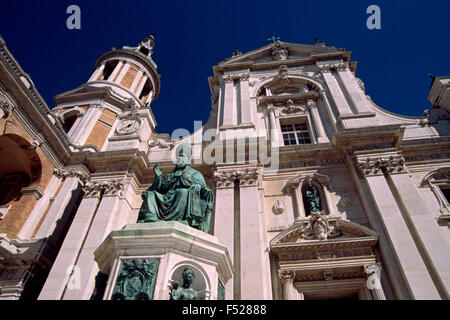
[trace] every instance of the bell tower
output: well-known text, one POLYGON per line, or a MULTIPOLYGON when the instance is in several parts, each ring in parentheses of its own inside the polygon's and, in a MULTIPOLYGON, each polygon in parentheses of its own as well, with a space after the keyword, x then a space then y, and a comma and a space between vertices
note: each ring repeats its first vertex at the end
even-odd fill
POLYGON ((113 49, 100 56, 95 63, 93 73, 86 83, 75 89, 56 96, 55 101, 56 105, 53 111, 60 119, 72 144, 74 151, 79 150, 93 149, 97 151, 106 151, 136 148, 143 151, 147 151, 147 143, 157 123, 151 110, 151 104, 159 94, 160 86, 160 77, 157 71, 157 67, 152 58, 153 49, 155 45, 154 37, 150 35, 142 39, 136 48, 125 46, 121 49, 113 49))

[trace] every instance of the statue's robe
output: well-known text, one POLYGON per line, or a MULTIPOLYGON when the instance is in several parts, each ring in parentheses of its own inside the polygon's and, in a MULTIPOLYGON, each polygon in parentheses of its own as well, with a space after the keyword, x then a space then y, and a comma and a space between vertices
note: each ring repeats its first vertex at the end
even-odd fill
POLYGON ((187 165, 183 168, 176 168, 171 172, 165 175, 164 178, 156 177, 152 185, 142 194, 143 202, 139 214, 138 222, 155 222, 160 220, 167 221, 179 221, 205 232, 209 232, 210 215, 212 211, 213 199, 213 192, 207 186, 201 173, 187 165), (195 185, 200 185, 201 189, 197 192, 191 187, 195 185))

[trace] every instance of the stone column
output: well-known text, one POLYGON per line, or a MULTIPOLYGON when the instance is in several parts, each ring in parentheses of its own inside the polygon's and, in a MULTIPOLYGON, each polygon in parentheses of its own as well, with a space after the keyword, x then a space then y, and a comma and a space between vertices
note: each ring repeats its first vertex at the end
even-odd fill
POLYGON ((223 88, 224 92, 224 97, 222 106, 223 114, 222 122, 222 126, 231 126, 236 125, 236 114, 233 96, 234 86, 234 80, 232 76, 223 77, 224 84, 223 88))
POLYGON ((57 178, 64 179, 62 186, 52 204, 37 232, 34 238, 41 238, 48 237, 52 235, 58 223, 60 223, 64 213, 72 208, 76 201, 88 176, 78 171, 72 170, 63 170, 55 169, 54 174, 57 178))
POLYGON ((76 265, 80 270, 80 287, 66 290, 62 298, 64 300, 88 300, 93 292, 95 285, 95 277, 98 273, 99 269, 97 264, 94 259, 94 252, 112 230, 112 225, 115 218, 118 213, 119 204, 120 200, 119 197, 123 187, 123 182, 111 181, 113 182, 104 182, 100 183, 99 187, 105 191, 94 217, 80 252, 76 261, 76 265))
POLYGON ((325 142, 329 142, 329 140, 325 133, 324 128, 319 115, 316 102, 310 99, 309 101, 308 99, 307 105, 311 113, 311 115, 317 134, 317 142, 320 143, 325 142))
MULTIPOLYGON (((234 216, 235 212, 234 203, 234 181, 236 175, 234 171, 229 172, 219 171, 214 173, 216 184, 214 228, 214 234, 222 245, 226 246, 230 255, 234 267, 234 257, 235 253, 234 249, 235 243, 235 232, 239 232, 235 228, 235 221, 234 216)), ((234 277, 225 284, 225 298, 228 300, 234 300, 234 277)))
POLYGON ((140 79, 141 79, 143 74, 143 70, 141 69, 140 69, 135 77, 131 86, 129 90, 133 93, 136 88, 138 84, 140 79))
POLYGON ((279 277, 282 283, 283 291, 283 296, 284 300, 297 300, 297 294, 293 291, 296 291, 293 285, 294 278, 295 276, 295 272, 293 271, 279 271, 279 277))
POLYGON ((240 76, 240 94, 241 116, 241 123, 244 124, 253 124, 252 113, 250 107, 250 103, 249 82, 249 75, 248 73, 240 76))
POLYGON ((83 244, 98 206, 100 198, 100 190, 97 185, 89 182, 86 185, 86 193, 80 205, 66 236, 49 274, 38 298, 40 300, 61 300, 66 290, 80 290, 77 279, 72 277, 82 276, 83 271, 79 269, 75 268, 78 256, 83 244), (74 286, 68 285, 69 280, 74 279, 74 286), (74 272, 71 275, 71 269, 74 272))
POLYGON ((98 120, 103 111, 103 107, 99 105, 93 104, 89 108, 83 117, 80 123, 70 138, 74 144, 83 145, 86 141, 88 137, 98 120))
POLYGON ((368 101, 364 93, 357 82, 354 75, 351 72, 346 64, 342 64, 338 69, 337 73, 341 80, 345 89, 353 104, 355 109, 360 113, 369 112, 368 101))
POLYGON ((104 69, 106 65, 106 63, 102 63, 92 75, 90 79, 89 78, 88 83, 89 81, 93 81, 97 80, 97 79, 100 74, 104 69))
POLYGON ((272 143, 272 144, 279 145, 280 143, 279 138, 280 140, 279 135, 278 128, 276 124, 275 108, 273 105, 269 104, 267 109, 269 114, 270 128, 270 136, 272 143))
POLYGON ((386 298, 380 282, 381 271, 381 267, 379 263, 374 264, 366 265, 364 267, 364 272, 367 274, 368 278, 366 284, 370 291, 374 300, 386 300, 386 298))
POLYGON ((55 175, 53 175, 45 189, 43 197, 39 199, 20 231, 18 235, 19 239, 31 239, 35 230, 37 226, 48 206, 51 199, 55 197, 55 193, 59 188, 61 184, 61 179, 55 175))
POLYGON ((291 193, 293 199, 294 215, 295 215, 294 219, 300 219, 305 218, 305 213, 303 203, 303 199, 302 194, 300 189, 301 181, 297 180, 299 181, 288 181, 287 185, 291 193))
POLYGON ((142 90, 145 85, 146 81, 147 81, 148 77, 145 73, 142 78, 142 80, 139 84, 135 92, 135 94, 139 99, 140 94, 142 90))
POLYGON ((329 89, 338 111, 338 114, 341 115, 352 114, 352 111, 346 100, 342 91, 335 77, 331 71, 333 67, 332 65, 320 65, 319 68, 321 68, 322 74, 329 89))
POLYGON ((325 199, 326 205, 328 212, 329 215, 334 215, 334 207, 335 207, 332 202, 331 196, 330 194, 329 185, 323 185, 322 183, 322 187, 325 199))
POLYGON ((241 295, 240 299, 244 300, 253 299, 271 299, 271 292, 270 273, 267 267, 266 254, 267 246, 264 241, 265 224, 263 212, 260 212, 259 201, 258 186, 261 172, 260 169, 247 169, 241 170, 237 172, 240 186, 240 235, 241 277, 241 295))
POLYGON ((113 80, 121 69, 124 64, 124 61, 119 61, 111 74, 108 78, 107 81, 113 82, 113 80))
POLYGON ((422 256, 428 268, 437 288, 440 293, 442 298, 449 299, 450 285, 450 253, 445 239, 439 229, 439 226, 434 217, 430 215, 423 199, 409 175, 404 166, 404 161, 403 157, 383 159, 388 175, 388 181, 390 181, 394 192, 397 196, 400 207, 405 212, 404 217, 412 235, 416 240, 416 244, 422 252, 422 256))
POLYGON ((333 128, 333 132, 335 133, 338 132, 337 126, 336 123, 337 122, 330 105, 327 98, 324 90, 320 90, 320 94, 322 102, 325 104, 326 110, 331 124, 333 128))
POLYGON ((124 66, 120 72, 117 78, 114 82, 117 82, 115 83, 120 84, 128 70, 129 70, 130 66, 130 64, 129 62, 125 62, 124 66))
POLYGON ((380 219, 386 231, 386 235, 389 239, 390 243, 381 243, 381 245, 391 245, 398 267, 402 270, 403 280, 407 285, 410 295, 415 299, 440 299, 440 295, 435 287, 425 264, 406 223, 389 185, 383 173, 383 165, 380 158, 370 158, 366 156, 357 157, 357 165, 362 174, 378 213, 378 219, 380 219))

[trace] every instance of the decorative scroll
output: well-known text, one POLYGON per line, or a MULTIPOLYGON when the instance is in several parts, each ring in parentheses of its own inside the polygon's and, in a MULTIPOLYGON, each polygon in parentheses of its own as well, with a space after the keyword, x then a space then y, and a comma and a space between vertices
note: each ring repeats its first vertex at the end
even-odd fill
POLYGON ((406 160, 401 156, 389 156, 391 157, 368 158, 364 161, 358 161, 357 165, 361 172, 365 175, 370 176, 377 175, 381 175, 385 173, 403 173, 407 170, 404 165, 406 160))

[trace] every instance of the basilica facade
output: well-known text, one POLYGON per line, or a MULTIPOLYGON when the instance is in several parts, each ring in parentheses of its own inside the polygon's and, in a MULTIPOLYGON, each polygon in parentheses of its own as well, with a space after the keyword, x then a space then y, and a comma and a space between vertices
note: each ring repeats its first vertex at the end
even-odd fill
POLYGON ((393 300, 402 299, 449 299, 450 284, 450 77, 435 77, 427 100, 434 106, 417 117, 402 116, 383 109, 366 95, 363 81, 356 77, 356 64, 348 51, 323 44, 307 45, 277 41, 247 53, 238 52, 216 65, 208 79, 211 95, 210 118, 206 124, 193 133, 179 138, 157 132, 152 106, 160 90, 160 77, 151 53, 155 50, 154 37, 148 36, 137 46, 110 50, 98 58, 88 81, 77 88, 57 95, 53 109, 45 103, 32 81, 0 39, 0 299, 78 300, 126 298, 168 299, 177 291, 170 291, 171 284, 189 272, 193 275, 191 295, 202 299, 314 300, 329 299, 393 300), (177 146, 188 143, 192 150, 190 166, 202 174, 214 197, 208 232, 170 221, 137 224, 143 193, 155 179, 155 163, 165 175, 174 169, 177 146))

